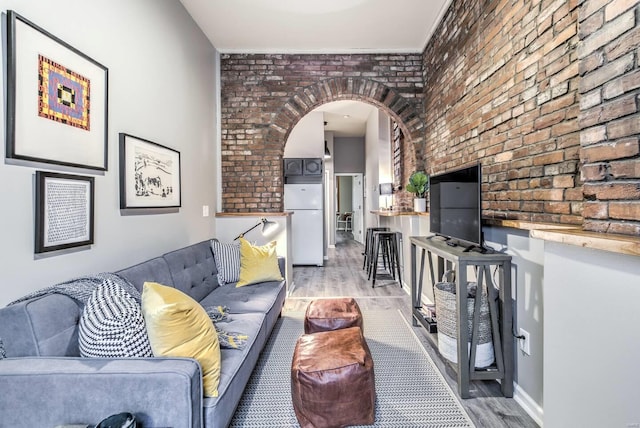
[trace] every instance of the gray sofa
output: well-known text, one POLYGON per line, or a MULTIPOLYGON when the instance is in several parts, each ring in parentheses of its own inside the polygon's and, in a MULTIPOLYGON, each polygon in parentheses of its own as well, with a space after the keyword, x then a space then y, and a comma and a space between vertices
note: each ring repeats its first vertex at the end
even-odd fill
MULTIPOLYGON (((200 365, 195 360, 186 358, 128 358, 109 359, 80 357, 78 341, 78 323, 82 309, 75 300, 60 294, 51 294, 12 305, 0 309, 0 336, 3 340, 7 358, 0 360, 0 426, 23 427, 53 427, 59 424, 79 423, 94 424, 109 415, 126 411, 134 413, 144 427, 226 427, 230 421, 260 354, 280 314, 286 295, 286 282, 268 282, 237 288, 232 284, 218 286, 216 267, 209 241, 203 241, 117 272, 141 290, 144 281, 153 281, 175 287, 188 294, 204 306, 225 305, 230 308, 230 322, 220 325, 226 330, 249 334, 249 342, 244 350, 221 349, 222 362, 218 398, 203 397, 200 365)), ((279 258, 280 269, 284 276, 284 259, 279 258)))

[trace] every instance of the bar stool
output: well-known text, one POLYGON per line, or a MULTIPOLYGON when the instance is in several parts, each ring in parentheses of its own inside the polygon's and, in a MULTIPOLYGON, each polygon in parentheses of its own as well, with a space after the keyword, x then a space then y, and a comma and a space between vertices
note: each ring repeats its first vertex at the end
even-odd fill
POLYGON ((366 267, 369 274, 369 267, 371 263, 372 259, 373 249, 373 232, 378 231, 389 231, 389 227, 369 227, 366 232, 365 243, 365 249, 362 255, 364 256, 363 265, 363 271, 366 267))
POLYGON ((401 239, 401 233, 388 231, 373 231, 373 250, 368 272, 368 279, 372 279, 372 288, 375 287, 375 283, 378 273, 378 262, 381 257, 383 262, 383 267, 394 280, 396 280, 396 274, 400 287, 402 287, 401 274, 399 255, 399 242, 401 239))

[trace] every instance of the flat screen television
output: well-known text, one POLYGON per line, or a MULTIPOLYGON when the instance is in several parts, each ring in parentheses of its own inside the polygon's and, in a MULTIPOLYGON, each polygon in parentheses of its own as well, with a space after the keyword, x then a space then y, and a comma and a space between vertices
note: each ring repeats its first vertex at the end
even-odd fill
POLYGON ((430 231, 450 239, 454 243, 461 245, 482 247, 481 194, 481 165, 478 163, 473 166, 448 172, 430 177, 430 231))

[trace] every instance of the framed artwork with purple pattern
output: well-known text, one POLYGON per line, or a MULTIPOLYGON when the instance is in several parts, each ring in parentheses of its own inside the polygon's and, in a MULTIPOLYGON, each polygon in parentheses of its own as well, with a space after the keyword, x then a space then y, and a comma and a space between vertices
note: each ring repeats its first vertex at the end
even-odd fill
POLYGON ((108 69, 62 40, 49 33, 10 9, 7 13, 7 61, 6 158, 55 164, 107 171, 108 69))

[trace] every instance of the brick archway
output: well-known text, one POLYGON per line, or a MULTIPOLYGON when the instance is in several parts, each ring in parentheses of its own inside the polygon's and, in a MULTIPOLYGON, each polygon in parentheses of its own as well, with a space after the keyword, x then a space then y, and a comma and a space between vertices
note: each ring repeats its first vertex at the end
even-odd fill
MULTIPOLYGON (((346 100, 361 101, 375 106, 381 109, 399 123, 406 138, 417 151, 421 151, 421 145, 416 144, 424 140, 424 126, 421 115, 416 106, 392 88, 372 80, 361 78, 343 78, 323 80, 300 90, 289 98, 270 124, 266 140, 270 142, 280 142, 283 148, 292 129, 304 116, 320 105, 335 101, 346 100)), ((421 154, 414 151, 417 159, 422 159, 421 154)))
POLYGON ((289 98, 270 123, 265 140, 266 144, 271 147, 280 147, 280 154, 282 158, 287 139, 296 124, 307 114, 319 106, 331 102, 345 100, 360 101, 374 106, 382 110, 399 124, 405 137, 402 150, 407 154, 403 170, 413 170, 423 160, 424 134, 424 125, 421 113, 414 104, 393 89, 381 83, 372 80, 361 78, 347 78, 343 77, 323 80, 300 90, 289 98))

